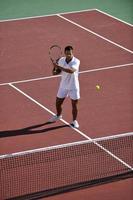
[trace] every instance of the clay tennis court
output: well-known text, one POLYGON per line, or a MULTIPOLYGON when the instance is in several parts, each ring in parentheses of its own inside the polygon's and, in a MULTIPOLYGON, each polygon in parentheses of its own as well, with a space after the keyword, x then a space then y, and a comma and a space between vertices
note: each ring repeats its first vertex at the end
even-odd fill
MULTIPOLYGON (((0 57, 2 69, 2 74, 0 74, 0 107, 2 115, 0 126, 0 154, 4 155, 36 149, 60 145, 109 136, 122 135, 125 137, 130 135, 131 139, 133 135, 133 126, 132 122, 133 114, 133 109, 132 102, 133 96, 132 89, 133 81, 132 77, 133 71, 133 53, 132 38, 133 30, 131 25, 116 19, 96 9, 90 9, 92 10, 32 18, 17 20, 0 21, 0 36, 1 44, 0 57), (51 124, 47 123, 49 118, 56 112, 55 107, 55 100, 60 80, 60 76, 52 76, 52 67, 48 52, 49 47, 54 44, 58 44, 63 48, 69 44, 73 46, 75 56, 79 58, 81 62, 79 75, 81 91, 81 97, 79 105, 79 112, 78 119, 80 126, 78 130, 69 126, 71 120, 71 103, 69 98, 65 100, 63 107, 63 120, 51 124), (95 87, 98 83, 101 87, 101 91, 97 91, 95 87)), ((94 193, 102 192, 102 199, 107 199, 106 191, 110 188, 108 195, 108 199, 113 199, 113 195, 118 192, 118 199, 126 199, 130 200, 132 197, 131 183, 132 185, 132 177, 124 180, 92 187, 46 198, 47 199, 83 199, 82 195, 84 194, 84 199, 95 199, 94 193)), ((130 157, 128 164, 123 148, 117 155, 113 154, 129 166, 131 172, 133 167, 133 160, 131 154, 131 149, 128 149, 127 153, 130 157)), ((4 194, 1 188, 1 199, 11 198, 7 191, 4 194)), ((112 149, 108 149, 112 154, 112 149)))

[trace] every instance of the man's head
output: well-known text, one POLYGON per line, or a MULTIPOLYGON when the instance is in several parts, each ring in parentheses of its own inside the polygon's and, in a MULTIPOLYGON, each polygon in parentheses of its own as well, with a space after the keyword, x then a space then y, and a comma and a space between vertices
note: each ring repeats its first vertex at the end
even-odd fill
POLYGON ((71 60, 73 57, 73 47, 71 46, 66 46, 64 51, 67 61, 71 60))

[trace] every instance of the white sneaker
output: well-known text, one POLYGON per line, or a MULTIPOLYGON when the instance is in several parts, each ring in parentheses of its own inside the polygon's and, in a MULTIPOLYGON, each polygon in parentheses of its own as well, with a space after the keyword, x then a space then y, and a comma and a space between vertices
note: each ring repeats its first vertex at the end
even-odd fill
POLYGON ((78 123, 75 119, 71 124, 71 126, 73 126, 75 128, 79 128, 79 124, 78 123))
POLYGON ((62 115, 59 116, 56 115, 52 116, 52 118, 48 121, 51 122, 56 122, 56 121, 61 119, 62 117, 62 115))

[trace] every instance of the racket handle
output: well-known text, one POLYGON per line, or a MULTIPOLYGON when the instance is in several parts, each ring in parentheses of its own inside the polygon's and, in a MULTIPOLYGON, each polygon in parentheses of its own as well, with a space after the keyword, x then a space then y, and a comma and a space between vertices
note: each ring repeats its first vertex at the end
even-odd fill
POLYGON ((55 61, 51 58, 50 58, 53 64, 54 63, 58 64, 58 62, 60 58, 59 58, 55 61))
POLYGON ((54 62, 55 61, 51 58, 50 58, 52 62, 53 64, 54 62))
POLYGON ((53 75, 57 75, 61 73, 61 70, 58 68, 54 67, 52 71, 53 75))
POLYGON ((60 58, 59 57, 56 61, 57 65, 58 63, 58 62, 60 58))

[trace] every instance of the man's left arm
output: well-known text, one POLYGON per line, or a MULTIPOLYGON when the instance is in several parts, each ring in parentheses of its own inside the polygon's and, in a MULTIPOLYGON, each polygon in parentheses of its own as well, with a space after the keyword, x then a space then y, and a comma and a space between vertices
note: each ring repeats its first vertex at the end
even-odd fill
POLYGON ((60 66, 55 63, 54 64, 55 68, 59 69, 67 73, 73 74, 71 73, 73 73, 77 70, 76 67, 67 68, 67 69, 60 66))

